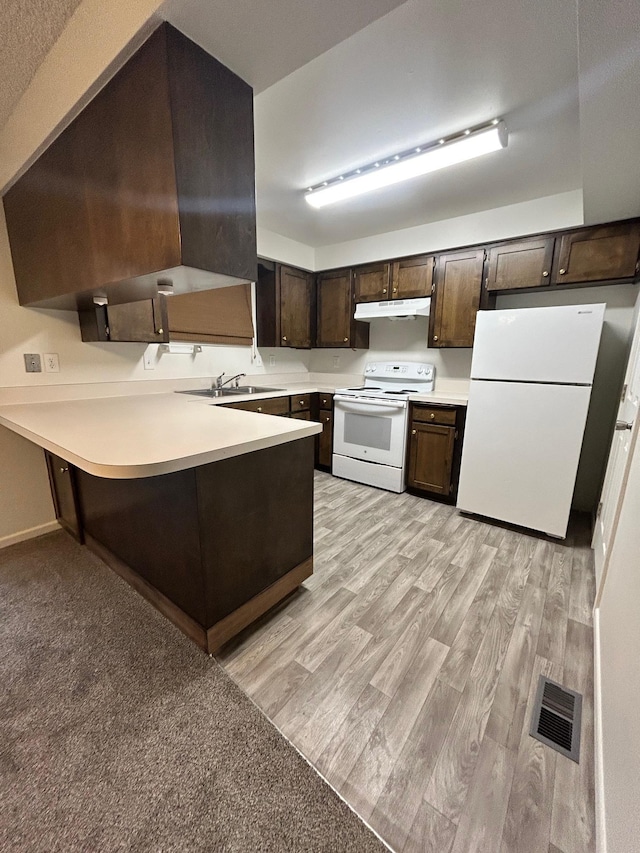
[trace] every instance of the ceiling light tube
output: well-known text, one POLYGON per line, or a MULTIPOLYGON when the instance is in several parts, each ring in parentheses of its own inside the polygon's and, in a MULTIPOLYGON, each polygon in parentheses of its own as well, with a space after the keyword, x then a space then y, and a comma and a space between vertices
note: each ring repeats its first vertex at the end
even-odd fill
POLYGON ((426 146, 422 146, 392 157, 385 164, 378 161, 371 165, 343 175, 333 181, 327 181, 307 191, 305 197, 310 205, 318 208, 416 177, 507 147, 508 135, 504 121, 494 121, 426 146))

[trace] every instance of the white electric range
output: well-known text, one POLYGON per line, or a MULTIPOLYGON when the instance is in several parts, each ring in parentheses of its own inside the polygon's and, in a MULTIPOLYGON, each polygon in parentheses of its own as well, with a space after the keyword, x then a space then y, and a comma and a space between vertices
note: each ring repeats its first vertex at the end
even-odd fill
POLYGON ((332 473, 336 476, 395 492, 405 491, 405 466, 409 403, 409 395, 416 393, 428 393, 434 390, 435 366, 425 363, 403 362, 373 362, 366 365, 363 387, 338 389, 334 396, 334 428, 332 473))

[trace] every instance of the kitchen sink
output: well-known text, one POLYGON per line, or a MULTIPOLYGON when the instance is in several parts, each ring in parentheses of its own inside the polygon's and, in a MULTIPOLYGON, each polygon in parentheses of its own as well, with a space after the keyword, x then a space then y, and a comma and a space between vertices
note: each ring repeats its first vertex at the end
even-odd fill
POLYGON ((202 389, 179 391, 175 393, 194 395, 206 397, 218 398, 226 396, 241 395, 248 395, 272 392, 279 392, 285 389, 267 387, 251 386, 237 386, 239 387, 228 388, 224 387, 219 389, 202 389))

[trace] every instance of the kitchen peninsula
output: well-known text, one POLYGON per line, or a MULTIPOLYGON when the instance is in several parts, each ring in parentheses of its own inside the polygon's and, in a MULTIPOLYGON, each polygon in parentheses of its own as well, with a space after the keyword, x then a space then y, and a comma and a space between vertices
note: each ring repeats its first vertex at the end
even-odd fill
POLYGON ((45 449, 60 516, 76 513, 75 535, 209 654, 294 590, 313 570, 313 491, 314 435, 321 431, 321 425, 310 421, 274 417, 212 405, 209 400, 166 393, 0 406, 0 423, 45 449))

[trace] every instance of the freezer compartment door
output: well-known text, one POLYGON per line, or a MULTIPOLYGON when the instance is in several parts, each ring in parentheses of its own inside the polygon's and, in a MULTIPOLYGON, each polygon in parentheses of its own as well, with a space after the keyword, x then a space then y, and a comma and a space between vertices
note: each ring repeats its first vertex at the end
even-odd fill
POLYGON ((478 312, 471 370, 471 379, 484 379, 575 384, 590 384, 593 380, 605 309, 605 304, 594 304, 515 309, 478 312))
POLYGON ((457 505, 459 509, 540 531, 565 538, 591 391, 589 387, 563 386, 471 381, 457 505))

